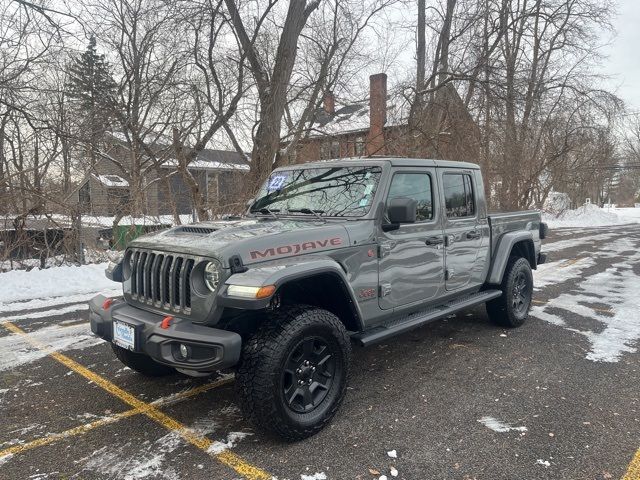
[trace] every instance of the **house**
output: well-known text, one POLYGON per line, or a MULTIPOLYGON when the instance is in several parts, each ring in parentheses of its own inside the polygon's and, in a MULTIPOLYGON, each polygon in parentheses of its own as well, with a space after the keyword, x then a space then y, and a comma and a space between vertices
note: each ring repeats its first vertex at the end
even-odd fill
POLYGON ((310 127, 310 134, 296 145, 295 151, 289 152, 288 163, 298 163, 333 158, 387 155, 472 161, 477 161, 479 155, 480 130, 452 84, 447 84, 436 90, 426 102, 425 108, 412 112, 411 100, 400 92, 389 95, 387 88, 387 76, 383 73, 370 76, 370 88, 369 97, 357 102, 340 103, 330 91, 325 93, 322 106, 316 113, 310 127))
MULTIPOLYGON (((111 216, 121 212, 128 214, 128 208, 132 201, 131 194, 131 154, 127 143, 120 133, 108 133, 102 146, 105 154, 98 157, 89 171, 69 197, 69 201, 80 205, 82 213, 97 215, 111 216)), ((154 145, 160 159, 158 166, 151 166, 149 160, 142 156, 143 169, 145 177, 141 179, 143 186, 142 213, 146 215, 161 215, 174 213, 187 214, 192 212, 191 192, 182 174, 177 169, 177 162, 175 158, 171 158, 172 148, 166 145, 154 145)), ((249 171, 249 162, 246 156, 232 151, 205 149, 187 166, 189 171, 198 184, 199 190, 203 192, 208 204, 213 208, 226 206, 235 201, 235 195, 242 181, 242 176, 249 171)))

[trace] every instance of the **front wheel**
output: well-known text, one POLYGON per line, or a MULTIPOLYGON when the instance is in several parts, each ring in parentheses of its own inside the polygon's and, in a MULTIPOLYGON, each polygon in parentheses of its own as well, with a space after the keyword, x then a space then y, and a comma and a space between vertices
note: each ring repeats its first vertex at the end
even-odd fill
POLYGON ((501 287, 502 295, 496 299, 489 301, 486 305, 488 314, 492 321, 501 326, 512 328, 521 326, 527 318, 532 299, 533 287, 533 277, 530 264, 526 258, 510 258, 505 271, 501 287))
POLYGON ((274 313, 243 346, 243 351, 236 377, 236 383, 243 413, 258 427, 290 441, 303 439, 317 433, 332 419, 340 405, 345 394, 350 360, 350 341, 343 324, 336 316, 325 310, 308 306, 282 307, 274 313))

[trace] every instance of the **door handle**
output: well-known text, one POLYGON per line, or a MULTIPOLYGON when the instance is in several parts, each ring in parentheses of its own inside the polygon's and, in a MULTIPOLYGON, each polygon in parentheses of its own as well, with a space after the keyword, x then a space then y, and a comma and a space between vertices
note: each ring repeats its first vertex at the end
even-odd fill
POLYGON ((426 239, 425 243, 426 245, 431 246, 440 245, 444 243, 444 239, 441 237, 430 237, 426 239))
POLYGON ((466 237, 468 239, 477 239, 481 238, 481 233, 480 233, 476 231, 469 231, 471 232, 467 232, 466 237))

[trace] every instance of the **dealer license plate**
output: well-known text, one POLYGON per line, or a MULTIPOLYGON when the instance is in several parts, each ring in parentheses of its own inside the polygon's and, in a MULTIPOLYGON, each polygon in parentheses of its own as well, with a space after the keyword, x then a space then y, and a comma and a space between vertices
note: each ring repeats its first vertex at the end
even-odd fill
POLYGON ((133 326, 119 321, 113 321, 113 343, 124 348, 131 350, 135 350, 135 330, 133 326))

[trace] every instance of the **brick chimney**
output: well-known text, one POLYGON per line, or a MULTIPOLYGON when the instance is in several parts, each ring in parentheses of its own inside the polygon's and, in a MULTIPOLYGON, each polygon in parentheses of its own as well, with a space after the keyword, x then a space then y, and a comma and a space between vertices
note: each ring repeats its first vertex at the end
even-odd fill
POLYGON ((370 76, 370 127, 367 142, 367 153, 370 155, 380 155, 385 153, 385 149, 384 126, 386 122, 387 106, 387 76, 384 72, 370 76))
POLYGON ((330 90, 327 90, 324 95, 324 110, 326 114, 333 115, 335 112, 335 97, 334 93, 330 90))

